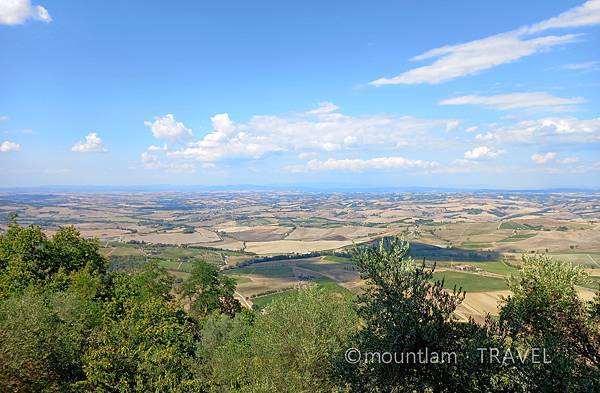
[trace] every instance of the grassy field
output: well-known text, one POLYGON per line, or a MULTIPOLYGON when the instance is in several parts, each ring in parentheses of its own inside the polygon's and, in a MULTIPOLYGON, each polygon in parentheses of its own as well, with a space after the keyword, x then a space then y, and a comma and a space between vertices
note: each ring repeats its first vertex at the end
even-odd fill
POLYGON ((253 298, 252 299, 252 303, 258 307, 258 308, 262 308, 276 299, 284 297, 297 290, 293 289, 295 290, 291 290, 280 292, 274 293, 253 298))
MULTIPOLYGON (((356 296, 346 289, 340 286, 334 281, 324 277, 314 282, 316 285, 326 291, 332 292, 348 298, 356 296)), ((258 307, 258 308, 262 308, 276 299, 282 298, 289 295, 298 289, 292 289, 286 291, 278 292, 270 294, 259 296, 252 298, 252 303, 258 307)))
POLYGON ((520 223, 512 221, 505 221, 500 224, 499 229, 521 230, 535 229, 538 228, 527 224, 520 223))
POLYGON ((300 267, 321 272, 326 272, 333 269, 338 269, 346 267, 350 270, 353 269, 354 265, 349 263, 345 264, 339 263, 302 263, 297 265, 300 267))
POLYGON ((341 296, 348 297, 352 297, 356 296, 346 289, 340 286, 334 281, 328 278, 324 277, 323 277, 318 280, 317 285, 322 288, 328 291, 331 291, 340 294, 341 296))
POLYGON ((475 266, 479 267, 488 272, 503 275, 505 276, 518 273, 519 270, 513 267, 502 261, 496 261, 492 262, 484 262, 475 264, 475 266))
POLYGON ((176 261, 172 261, 168 260, 169 261, 159 261, 159 265, 163 267, 168 270, 179 270, 178 267, 180 263, 176 261))
POLYGON ((340 263, 351 263, 351 259, 349 258, 337 256, 328 255, 328 256, 323 257, 323 260, 331 262, 340 263))
POLYGON ((481 292, 503 290, 508 289, 504 279, 484 276, 477 274, 449 271, 445 271, 443 272, 434 272, 434 280, 440 280, 444 279, 444 287, 451 289, 456 285, 457 288, 461 286, 464 291, 471 292, 481 292))
POLYGON ((239 276, 235 275, 228 275, 236 281, 236 285, 237 284, 247 283, 252 281, 250 278, 246 277, 239 276))
POLYGON ((228 264, 236 264, 252 257, 252 255, 246 253, 197 247, 183 247, 148 244, 136 244, 116 242, 111 242, 101 249, 103 254, 111 260, 111 265, 117 265, 124 269, 129 265, 133 265, 134 259, 138 268, 145 263, 146 260, 158 260, 160 265, 169 270, 178 270, 184 272, 190 272, 193 266, 194 261, 198 260, 202 260, 215 265, 220 266, 225 263, 225 258, 228 258, 228 264))
POLYGON ((498 241, 501 242, 512 242, 519 241, 533 237, 537 235, 536 233, 517 233, 519 234, 514 234, 504 239, 498 241))
POLYGON ((263 266, 255 267, 249 266, 251 267, 237 268, 228 270, 227 273, 232 275, 241 274, 257 275, 265 277, 275 278, 286 277, 293 277, 293 271, 291 267, 287 266, 263 266))
POLYGON ((468 249, 478 249, 491 248, 494 246, 490 243, 489 243, 469 242, 465 242, 460 245, 461 248, 468 249))
POLYGON ((562 253, 558 254, 551 254, 554 258, 568 262, 596 268, 600 267, 600 254, 594 253, 562 253))

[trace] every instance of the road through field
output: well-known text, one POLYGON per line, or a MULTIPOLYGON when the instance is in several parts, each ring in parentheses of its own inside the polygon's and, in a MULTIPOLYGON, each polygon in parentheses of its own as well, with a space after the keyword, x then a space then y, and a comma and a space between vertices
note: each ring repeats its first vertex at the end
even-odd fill
POLYGON ((248 300, 247 298, 237 291, 235 291, 234 294, 244 303, 247 308, 252 309, 252 302, 248 300))

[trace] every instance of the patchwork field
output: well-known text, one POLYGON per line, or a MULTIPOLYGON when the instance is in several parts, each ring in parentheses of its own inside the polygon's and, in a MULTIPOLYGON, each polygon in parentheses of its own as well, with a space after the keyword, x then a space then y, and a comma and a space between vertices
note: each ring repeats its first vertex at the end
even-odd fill
POLYGON ((50 235, 60 226, 73 225, 85 236, 99 238, 103 253, 111 260, 111 269, 138 269, 153 258, 180 280, 187 278, 195 260, 203 259, 217 266, 237 280, 237 296, 247 306, 263 307, 273 299, 308 285, 318 285, 347 294, 359 293, 364 284, 347 257, 354 246, 374 244, 385 237, 400 236, 411 242, 411 255, 416 259, 425 259, 428 265, 436 264, 435 279, 443 279, 446 288, 461 287, 468 293, 465 302, 457 312, 457 317, 481 319, 488 313, 495 314, 498 300, 507 294, 505 276, 518 274, 521 256, 526 253, 548 253, 566 262, 582 265, 590 274, 590 279, 581 290, 582 296, 588 296, 600 281, 600 194, 594 193, 479 192, 429 193, 341 193, 252 191, 209 192, 66 193, 0 192, 0 231, 4 230, 10 221, 41 226, 50 235))

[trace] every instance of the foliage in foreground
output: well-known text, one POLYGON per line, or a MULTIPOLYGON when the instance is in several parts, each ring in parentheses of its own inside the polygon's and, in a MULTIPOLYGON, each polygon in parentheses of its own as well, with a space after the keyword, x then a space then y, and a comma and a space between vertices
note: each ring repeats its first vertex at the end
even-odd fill
POLYGON ((455 312, 464 298, 462 290, 444 291, 442 282, 432 282, 433 271, 407 257, 408 244, 397 240, 357 250, 353 260, 368 284, 365 291, 355 300, 315 286, 276 300, 260 312, 242 309, 234 296, 235 283, 205 262, 197 261, 190 279, 175 289, 173 277, 153 262, 136 272, 108 272, 96 241, 83 239, 74 228, 62 228, 50 239, 39 228, 11 225, 6 234, 0 236, 0 391, 191 392, 272 392, 343 391, 366 392, 509 392, 598 391, 600 343, 600 295, 588 303, 577 297, 576 286, 586 276, 577 268, 542 255, 525 256, 521 274, 508 282, 513 294, 502 302, 499 320, 490 319, 483 325, 456 320, 455 312), (352 347, 364 352, 456 352, 457 362, 388 364, 372 362, 350 364, 343 359, 345 350, 352 347), (517 351, 544 347, 552 364, 537 364, 533 362, 499 364, 479 361, 477 347, 517 351))
MULTIPOLYGON (((517 373, 533 391, 600 391, 600 316, 594 312, 594 302, 584 302, 578 295, 575 286, 586 280, 586 275, 579 266, 573 266, 544 255, 524 255, 521 275, 509 279, 509 287, 513 294, 506 299, 501 306, 500 321, 512 339, 513 350, 530 351, 534 348, 542 348, 551 364, 528 362, 524 364, 516 363, 517 373)), ((596 305, 600 296, 598 291, 595 297, 596 305)))
POLYGON ((349 339, 357 330, 357 318, 351 304, 334 292, 315 287, 295 292, 284 298, 277 299, 267 306, 264 312, 256 316, 252 325, 231 335, 215 352, 211 361, 216 391, 259 391, 263 392, 288 391, 332 391, 335 387, 335 366, 336 355, 345 350, 349 339))

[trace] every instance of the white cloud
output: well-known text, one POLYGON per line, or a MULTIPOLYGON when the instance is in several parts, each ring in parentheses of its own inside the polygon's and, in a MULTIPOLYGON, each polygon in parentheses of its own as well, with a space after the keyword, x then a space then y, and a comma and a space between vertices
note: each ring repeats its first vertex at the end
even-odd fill
POLYGON ((446 123, 446 131, 451 131, 459 127, 460 123, 459 121, 455 120, 451 120, 446 123))
POLYGON ((213 130, 198 141, 188 144, 183 148, 168 153, 171 157, 197 160, 207 162, 233 158, 259 158, 269 153, 280 152, 293 152, 297 154, 306 152, 351 150, 359 147, 362 151, 375 147, 387 150, 423 145, 434 148, 440 145, 449 143, 433 137, 431 131, 444 129, 453 124, 451 120, 425 120, 407 116, 402 117, 382 115, 374 115, 358 117, 348 116, 340 113, 335 105, 328 103, 319 106, 316 110, 279 116, 253 116, 247 123, 234 123, 226 113, 213 116, 213 130))
POLYGON ((321 102, 318 107, 314 109, 307 112, 308 114, 312 114, 316 115, 325 114, 331 113, 336 111, 340 108, 334 104, 330 102, 321 102))
POLYGON ((40 5, 32 6, 30 0, 2 0, 0 3, 0 24, 9 25, 16 25, 24 23, 28 19, 33 19, 42 21, 48 23, 52 21, 52 18, 46 9, 40 5))
POLYGON ((1 143, 0 144, 0 153, 11 152, 16 152, 20 150, 20 145, 17 143, 8 140, 1 143))
POLYGON ((557 160, 557 163, 566 165, 571 164, 577 163, 579 160, 579 158, 577 157, 565 157, 565 158, 557 160))
POLYGON ((376 86, 399 84, 417 84, 421 83, 436 84, 463 76, 476 74, 482 71, 499 65, 516 61, 523 57, 529 56, 556 45, 569 43, 576 40, 577 35, 571 34, 559 36, 548 36, 525 40, 521 38, 519 34, 514 33, 506 33, 462 44, 434 49, 416 57, 412 60, 420 60, 432 58, 438 58, 434 62, 428 65, 412 69, 392 78, 381 78, 369 83, 376 86))
POLYGON ((306 165, 294 166, 289 166, 288 169, 293 172, 334 170, 335 171, 352 171, 359 172, 371 170, 381 170, 404 169, 414 168, 425 169, 436 168, 439 164, 433 161, 412 160, 397 156, 390 157, 380 157, 369 159, 338 159, 330 158, 324 161, 316 160, 309 161, 306 165))
POLYGON ((79 141, 72 146, 71 150, 74 152, 84 153, 91 152, 105 152, 108 150, 104 146, 102 141, 100 137, 96 133, 92 132, 85 137, 85 141, 79 141))
POLYGON ((158 170, 164 170, 168 172, 181 173, 189 173, 194 172, 196 168, 193 164, 188 163, 174 162, 164 162, 155 154, 146 151, 141 154, 141 158, 142 164, 145 169, 158 170))
POLYGON ((462 166, 463 167, 478 165, 479 163, 475 161, 467 159, 456 159, 451 162, 452 165, 462 166))
POLYGON ((321 145, 321 147, 322 149, 329 152, 339 150, 343 147, 339 144, 328 142, 326 142, 321 145))
POLYGON ((472 127, 468 127, 465 131, 471 133, 469 132, 474 132, 479 128, 476 126, 470 126, 472 127))
POLYGON ((147 148, 147 150, 151 152, 160 151, 167 151, 168 149, 167 145, 166 144, 161 147, 161 146, 152 145, 147 148))
POLYGON ((464 153, 464 158, 467 160, 492 159, 496 158, 503 153, 503 150, 494 149, 486 146, 480 146, 475 148, 464 153))
POLYGON ((188 128, 181 122, 177 122, 172 114, 168 114, 164 116, 156 116, 154 122, 146 121, 143 123, 152 130, 153 135, 156 139, 172 141, 182 140, 187 138, 192 137, 192 130, 188 128))
POLYGON ((576 71, 587 71, 600 70, 600 61, 588 61, 590 62, 576 63, 566 64, 559 67, 560 69, 576 71))
POLYGON ((211 118, 212 125, 214 130, 224 135, 230 134, 234 130, 235 126, 226 112, 221 114, 217 114, 212 117, 211 118))
POLYGON ((562 13, 556 17, 551 18, 536 24, 526 29, 527 33, 536 33, 550 29, 561 28, 579 27, 600 24, 600 0, 590 0, 581 5, 562 13))
POLYGON ((587 143, 600 141, 600 118, 586 119, 580 119, 572 117, 565 117, 561 118, 547 118, 532 120, 522 121, 515 124, 495 128, 494 131, 476 135, 476 139, 482 141, 492 141, 500 143, 519 144, 540 143, 544 142, 565 143, 587 143))
POLYGON ((480 133, 475 136, 475 139, 479 141, 493 141, 497 139, 495 134, 491 132, 486 132, 488 133, 482 134, 480 133))
POLYGON ((0 116, 0 121, 5 121, 9 119, 9 117, 7 116, 0 116))
POLYGON ((530 26, 522 27, 516 30, 491 36, 465 43, 435 48, 413 58, 414 61, 434 59, 431 64, 411 69, 392 78, 381 78, 370 82, 371 85, 378 86, 394 84, 414 84, 423 83, 436 84, 467 75, 473 75, 490 68, 503 64, 510 63, 558 45, 574 42, 579 35, 570 34, 558 36, 554 35, 549 35, 528 39, 527 36, 550 29, 576 27, 600 24, 600 0, 591 0, 578 7, 574 8, 555 17, 530 26))
POLYGON ((548 152, 544 154, 532 154, 531 159, 534 163, 539 164, 545 164, 555 160, 557 154, 554 152, 548 152))
POLYGON ((564 166, 560 167, 554 166, 540 166, 526 168, 528 172, 550 174, 556 175, 563 174, 580 174, 593 173, 600 172, 600 161, 595 162, 586 163, 586 165, 564 166))
POLYGON ((535 108, 554 109, 562 107, 586 102, 586 100, 580 97, 568 98, 563 98, 554 96, 545 92, 525 92, 521 93, 515 93, 485 96, 477 95, 467 95, 446 99, 439 102, 440 105, 476 105, 501 110, 519 109, 528 108, 535 108))
POLYGON ((298 154, 297 158, 301 160, 305 160, 310 159, 316 157, 317 154, 314 152, 303 152, 298 154))

